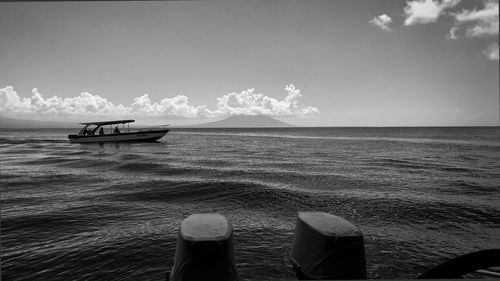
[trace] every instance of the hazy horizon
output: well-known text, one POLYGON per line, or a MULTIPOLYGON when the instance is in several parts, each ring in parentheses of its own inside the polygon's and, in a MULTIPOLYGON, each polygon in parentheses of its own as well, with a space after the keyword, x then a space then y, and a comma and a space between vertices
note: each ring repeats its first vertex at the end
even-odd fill
MULTIPOLYGON (((220 118, 215 121, 203 122, 183 125, 173 124, 168 124, 170 128, 248 128, 273 128, 280 127, 285 128, 289 127, 302 128, 318 128, 322 127, 327 128, 401 128, 421 128, 444 127, 442 128, 451 127, 498 127, 498 125, 487 125, 465 126, 458 125, 454 126, 361 126, 363 125, 355 126, 330 126, 326 125, 320 126, 299 126, 287 123, 275 117, 268 117, 290 125, 288 126, 266 126, 260 123, 256 123, 252 126, 251 124, 243 126, 237 125, 222 125, 210 126, 210 124, 225 121, 231 117, 226 117, 224 118, 220 118)), ((80 122, 60 121, 42 121, 22 119, 5 118, 0 116, 0 129, 72 129, 81 128, 82 126, 80 122), (20 123, 12 122, 13 120, 21 122, 20 123)), ((147 127, 152 126, 165 125, 165 123, 152 123, 142 122, 137 119, 135 123, 131 123, 131 128, 136 127, 147 127)), ((111 121, 109 120, 100 120, 103 121, 111 121)))
POLYGON ((384 1, 346 1, 306 0, 274 1, 248 1, 72 2, 1 2, 0 33, 2 44, 0 55, 0 114, 9 118, 76 122, 84 120, 134 119, 155 124, 165 121, 178 126, 209 122, 240 114, 263 114, 297 126, 497 126, 500 120, 498 41, 498 0, 384 1))

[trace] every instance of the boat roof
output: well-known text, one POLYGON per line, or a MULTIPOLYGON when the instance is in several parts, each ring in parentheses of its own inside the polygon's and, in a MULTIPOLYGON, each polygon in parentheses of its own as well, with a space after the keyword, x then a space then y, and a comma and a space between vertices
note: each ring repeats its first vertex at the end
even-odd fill
POLYGON ((123 124, 135 122, 135 120, 114 120, 112 121, 108 121, 90 122, 81 123, 79 124, 86 125, 101 125, 118 124, 123 124))

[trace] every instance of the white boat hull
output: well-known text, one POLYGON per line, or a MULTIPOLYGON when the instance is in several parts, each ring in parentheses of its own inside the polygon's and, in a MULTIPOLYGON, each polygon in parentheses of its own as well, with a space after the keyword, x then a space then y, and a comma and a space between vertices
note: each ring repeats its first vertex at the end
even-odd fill
POLYGON ((163 137, 169 130, 163 130, 159 131, 158 130, 154 131, 142 131, 122 133, 116 134, 94 135, 67 135, 71 143, 83 143, 120 142, 150 142, 155 141, 163 137))

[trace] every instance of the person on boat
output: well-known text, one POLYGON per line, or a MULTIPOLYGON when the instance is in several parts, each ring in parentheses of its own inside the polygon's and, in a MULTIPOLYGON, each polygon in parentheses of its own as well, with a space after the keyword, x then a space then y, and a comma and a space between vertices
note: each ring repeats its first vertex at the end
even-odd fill
POLYGON ((120 131, 117 126, 116 126, 114 130, 114 134, 119 134, 120 132, 120 131))
POLYGON ((102 126, 99 131, 99 135, 104 135, 104 133, 105 135, 104 130, 102 126))

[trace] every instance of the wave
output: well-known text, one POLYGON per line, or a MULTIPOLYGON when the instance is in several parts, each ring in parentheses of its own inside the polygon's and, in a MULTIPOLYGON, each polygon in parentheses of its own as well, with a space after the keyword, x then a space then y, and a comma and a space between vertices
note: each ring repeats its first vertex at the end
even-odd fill
POLYGON ((388 158, 374 158, 370 159, 367 159, 367 162, 375 167, 387 167, 402 168, 407 169, 412 172, 421 171, 437 171, 450 172, 458 174, 465 174, 474 173, 480 171, 479 169, 470 167, 461 167, 455 164, 451 163, 445 163, 434 161, 426 161, 419 158, 410 159, 388 158))
POLYGON ((123 161, 132 161, 143 160, 148 158, 140 154, 134 153, 129 153, 127 154, 123 154, 119 156, 119 159, 123 161))
POLYGON ((372 159, 368 159, 368 163, 377 166, 385 167, 406 168, 414 170, 425 169, 429 169, 429 164, 423 163, 419 160, 416 159, 414 160, 397 159, 393 158, 376 158, 372 159))
POLYGON ((132 184, 120 185, 112 187, 127 191, 123 193, 118 193, 111 195, 116 199, 139 202, 185 203, 190 202, 216 205, 225 209, 254 210, 267 211, 271 213, 283 213, 288 215, 299 210, 307 210, 326 211, 345 217, 355 216, 367 222, 382 221, 386 224, 391 222, 403 225, 409 225, 433 222, 448 222, 452 226, 459 227, 465 223, 486 223, 500 219, 497 209, 486 208, 485 206, 464 206, 463 204, 440 201, 432 201, 398 198, 375 198, 371 196, 352 195, 347 192, 331 192, 323 190, 309 190, 296 188, 292 186, 282 185, 277 187, 267 183, 254 183, 247 181, 211 181, 189 182, 173 182, 161 181, 147 181, 136 185, 132 184))
POLYGON ((492 181, 488 183, 486 182, 479 183, 473 181, 476 179, 467 180, 461 179, 459 180, 453 180, 446 184, 446 187, 439 189, 440 193, 454 194, 458 194, 464 196, 475 196, 484 197, 488 198, 488 194, 494 193, 498 191, 498 185, 496 179, 492 179, 492 181))
POLYGON ((237 253, 242 255, 243 276, 250 278, 255 269, 263 275, 270 271, 277 280, 288 274, 289 264, 281 258, 288 255, 297 211, 323 211, 349 219, 367 235, 367 248, 374 262, 369 270, 380 273, 379 277, 409 277, 421 263, 418 258, 427 258, 436 249, 446 253, 456 253, 475 247, 487 245, 496 238, 500 211, 498 204, 498 158, 490 146, 500 146, 491 133, 477 141, 466 132, 426 134, 412 130, 388 134, 383 130, 339 130, 269 130, 237 131, 173 131, 163 144, 86 145, 72 144, 51 134, 38 134, 32 142, 29 135, 1 138, 0 150, 2 154, 2 273, 8 279, 70 279, 77 275, 83 279, 106 279, 110 276, 121 279, 151 279, 153 275, 163 277, 171 260, 180 221, 191 213, 218 212, 227 216, 234 224, 237 253), (449 238, 451 250, 445 249, 449 238))
POLYGON ((0 143, 5 144, 13 145, 20 144, 24 145, 37 144, 68 144, 69 142, 68 140, 64 139, 56 139, 46 138, 14 138, 10 137, 6 138, 1 138, 0 136, 0 143))
MULTIPOLYGON (((498 209, 480 208, 451 203, 419 201, 400 198, 376 198, 345 193, 297 188, 291 185, 244 180, 201 180, 197 181, 151 180, 128 181, 99 186, 108 192, 94 195, 78 196, 78 206, 62 204, 63 208, 40 213, 3 217, 2 222, 2 245, 9 249, 2 255, 4 276, 34 279, 57 275, 55 279, 63 280, 67 277, 88 274, 97 266, 99 273, 87 275, 93 279, 105 278, 119 267, 118 274, 124 278, 150 277, 167 271, 166 264, 171 265, 173 261, 176 232, 180 220, 190 213, 203 212, 219 212, 225 215, 234 223, 238 260, 243 266, 242 273, 246 276, 257 269, 265 272, 270 269, 262 261, 272 262, 272 266, 281 268, 271 274, 288 274, 285 263, 276 263, 277 252, 287 252, 293 237, 293 224, 297 211, 323 211, 344 217, 363 229, 365 234, 372 234, 367 249, 370 254, 373 247, 380 247, 396 253, 401 261, 409 259, 415 263, 426 254, 415 255, 415 251, 432 251, 432 247, 422 248, 423 239, 415 241, 405 235, 415 235, 417 229, 423 228, 437 232, 466 232, 477 226, 496 228, 491 222, 500 220, 498 209), (20 269, 32 268, 33 272, 20 274, 20 269), (396 227, 394 233, 383 233, 391 226, 396 227)), ((408 263, 400 262, 394 256, 389 259, 399 268, 407 267, 408 263)), ((384 270, 384 276, 401 276, 399 272, 388 273, 384 270)), ((7 201, 2 198, 2 203, 9 205, 16 203, 7 201)), ((375 260, 383 256, 379 254, 369 258, 375 260)), ((53 197, 51 205, 62 198, 53 197)))
POLYGON ((137 173, 138 172, 148 172, 155 173, 162 170, 163 167, 166 167, 162 164, 145 162, 137 162, 135 163, 127 163, 119 164, 116 166, 116 170, 121 171, 137 173))
POLYGON ((82 160, 78 157, 71 157, 51 156, 47 156, 36 159, 29 159, 22 162, 26 165, 52 165, 50 164, 65 165, 69 163, 80 162, 82 160))
POLYGON ((66 208, 62 210, 52 211, 34 214, 10 217, 6 217, 2 219, 2 231, 9 235, 14 235, 18 236, 19 242, 23 244, 27 242, 33 243, 39 240, 43 240, 47 237, 58 236, 62 234, 69 236, 79 232, 83 229, 90 231, 93 229, 97 229, 108 221, 115 221, 119 218, 120 214, 126 211, 125 207, 117 208, 119 207, 99 204, 94 205, 66 208), (44 232, 40 233, 43 228, 44 232))
POLYGON ((324 140, 351 141, 370 141, 375 142, 379 141, 392 142, 413 143, 418 144, 446 144, 463 145, 486 146, 500 147, 500 143, 496 141, 465 140, 447 139, 419 138, 382 137, 368 137, 358 136, 354 137, 350 136, 316 136, 298 135, 276 134, 242 133, 230 133, 200 132, 177 132, 176 130, 175 134, 190 135, 222 136, 250 137, 265 138, 280 138, 289 139, 324 140))

